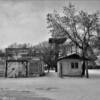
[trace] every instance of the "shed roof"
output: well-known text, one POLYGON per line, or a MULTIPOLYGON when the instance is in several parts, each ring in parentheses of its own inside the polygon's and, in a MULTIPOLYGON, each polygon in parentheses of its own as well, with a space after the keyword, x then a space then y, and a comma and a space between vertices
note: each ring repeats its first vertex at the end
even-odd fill
MULTIPOLYGON (((65 56, 59 58, 58 61, 65 59, 75 59, 82 60, 83 59, 82 56, 78 55, 80 54, 74 53, 73 54, 69 54, 65 56)), ((90 60, 87 58, 85 58, 85 60, 90 60)))

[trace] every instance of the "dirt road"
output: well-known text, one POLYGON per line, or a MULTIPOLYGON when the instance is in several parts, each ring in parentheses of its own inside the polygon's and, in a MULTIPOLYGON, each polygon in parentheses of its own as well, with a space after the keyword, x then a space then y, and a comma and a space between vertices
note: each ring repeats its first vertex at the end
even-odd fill
POLYGON ((61 78, 57 77, 57 76, 54 72, 50 72, 50 74, 49 74, 44 77, 25 78, 6 78, 8 79, 2 78, 0 80, 0 100, 99 100, 100 98, 100 71, 89 71, 90 75, 90 77, 89 79, 78 77, 67 77, 61 78))

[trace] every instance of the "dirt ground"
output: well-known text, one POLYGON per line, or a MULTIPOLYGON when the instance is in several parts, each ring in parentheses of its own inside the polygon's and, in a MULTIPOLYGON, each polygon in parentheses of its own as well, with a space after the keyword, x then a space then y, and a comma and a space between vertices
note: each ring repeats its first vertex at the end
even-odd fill
POLYGON ((0 78, 0 100, 99 100, 100 98, 100 70, 89 70, 90 78, 88 79, 84 77, 85 78, 77 77, 67 77, 61 78, 57 77, 57 74, 53 72, 51 72, 45 76, 43 77, 25 78, 0 78))

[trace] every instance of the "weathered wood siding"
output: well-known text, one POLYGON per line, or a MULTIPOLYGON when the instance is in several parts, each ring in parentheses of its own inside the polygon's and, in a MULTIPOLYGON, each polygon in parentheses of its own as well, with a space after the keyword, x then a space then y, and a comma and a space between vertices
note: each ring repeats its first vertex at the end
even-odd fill
POLYGON ((81 75, 82 71, 82 62, 80 60, 72 59, 66 59, 58 61, 58 75, 61 74, 61 69, 60 71, 61 68, 60 67, 62 66, 62 75, 74 75, 72 76, 77 75, 81 75), (78 64, 78 68, 76 69, 72 69, 71 66, 71 62, 77 62, 78 64))
POLYGON ((43 73, 44 73, 43 65, 42 61, 39 60, 35 61, 36 60, 32 61, 29 63, 29 76, 33 76, 40 75, 43 73))
POLYGON ((23 77, 21 76, 25 77, 26 73, 26 70, 25 65, 20 62, 21 63, 17 62, 9 62, 8 64, 7 77, 23 77))
POLYGON ((5 75, 5 62, 4 61, 0 61, 0 77, 4 77, 5 75))

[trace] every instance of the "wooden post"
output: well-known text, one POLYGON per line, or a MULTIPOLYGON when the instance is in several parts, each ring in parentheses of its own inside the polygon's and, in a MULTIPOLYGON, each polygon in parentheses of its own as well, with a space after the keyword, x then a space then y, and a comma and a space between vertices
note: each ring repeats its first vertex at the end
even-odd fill
POLYGON ((27 76, 27 62, 25 62, 26 74, 26 78, 27 76))
POLYGON ((60 77, 62 78, 63 77, 62 72, 63 74, 62 69, 62 63, 60 63, 60 77))
POLYGON ((28 63, 27 61, 25 67, 26 65, 26 77, 28 77, 28 63))
POLYGON ((6 64, 5 73, 5 77, 7 77, 7 66, 8 64, 6 60, 6 64))
POLYGON ((61 79, 63 77, 62 72, 62 65, 60 66, 61 68, 61 79))
POLYGON ((78 52, 77 51, 77 45, 75 45, 75 46, 76 51, 75 49, 77 55, 78 52))

